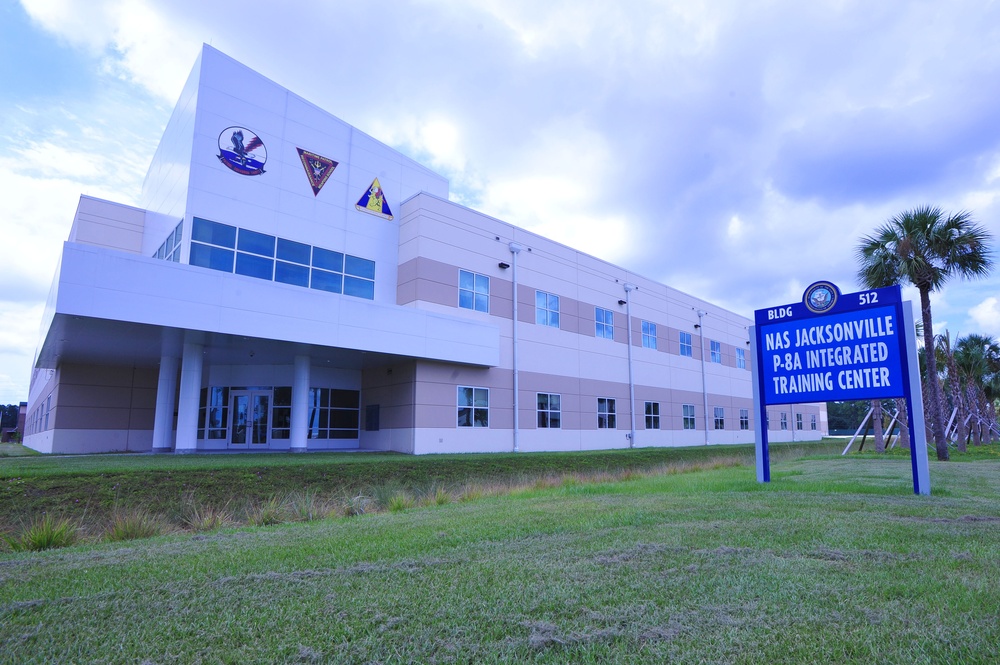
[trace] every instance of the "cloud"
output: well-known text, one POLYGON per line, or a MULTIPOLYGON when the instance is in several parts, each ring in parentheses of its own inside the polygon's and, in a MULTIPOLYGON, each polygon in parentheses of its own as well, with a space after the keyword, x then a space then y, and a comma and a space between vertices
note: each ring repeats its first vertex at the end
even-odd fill
POLYGON ((996 297, 990 296, 969 310, 968 314, 977 325, 979 333, 991 336, 1000 340, 1000 300, 996 297))

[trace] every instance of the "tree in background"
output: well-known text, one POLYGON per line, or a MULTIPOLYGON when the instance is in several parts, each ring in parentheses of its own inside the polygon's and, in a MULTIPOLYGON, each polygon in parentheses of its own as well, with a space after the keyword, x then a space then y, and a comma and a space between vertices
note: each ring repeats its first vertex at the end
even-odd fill
POLYGON ((878 288, 910 282, 919 290, 922 322, 927 365, 926 380, 928 391, 932 431, 938 460, 949 460, 942 404, 942 399, 934 353, 935 348, 929 294, 954 276, 971 279, 988 276, 993 264, 990 247, 993 239, 988 231, 974 223, 969 212, 963 211, 946 217, 938 207, 924 206, 899 213, 877 229, 873 235, 863 237, 856 250, 859 266, 858 279, 865 288, 878 288))

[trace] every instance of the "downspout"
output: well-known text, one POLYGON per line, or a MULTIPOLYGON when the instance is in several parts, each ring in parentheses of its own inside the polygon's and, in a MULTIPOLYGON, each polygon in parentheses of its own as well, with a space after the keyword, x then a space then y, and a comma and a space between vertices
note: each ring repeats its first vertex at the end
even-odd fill
POLYGON ((697 313, 699 320, 698 328, 700 333, 701 363, 702 375, 703 399, 703 403, 705 423, 705 445, 709 445, 709 419, 706 372, 703 319, 708 314, 703 310, 698 310, 697 313))
POLYGON ((509 249, 512 255, 512 299, 513 307, 512 316, 513 320, 512 327, 513 407, 513 452, 519 452, 519 381, 518 358, 518 292, 517 269, 517 256, 523 248, 519 243, 509 242, 509 249))
POLYGON ((626 295, 627 339, 628 370, 629 384, 630 414, 630 423, 629 448, 634 448, 636 430, 635 427, 635 409, 632 349, 632 321, 630 305, 630 293, 637 287, 630 283, 625 283, 624 288, 626 295))

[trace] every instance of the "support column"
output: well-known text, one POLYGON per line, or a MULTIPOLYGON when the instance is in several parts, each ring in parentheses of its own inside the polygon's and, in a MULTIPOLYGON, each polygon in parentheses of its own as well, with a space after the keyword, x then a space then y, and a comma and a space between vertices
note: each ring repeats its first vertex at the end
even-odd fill
POLYGON ((203 345, 198 343, 185 342, 183 348, 183 354, 180 379, 180 388, 178 404, 178 414, 175 453, 188 453, 197 451, 197 437, 200 393, 203 368, 203 345))
POLYGON ((179 358, 168 355, 163 355, 160 361, 153 430, 152 452, 157 453, 171 452, 174 446, 173 436, 174 414, 176 405, 177 377, 179 362, 179 358))
POLYGON ((308 397, 310 385, 310 375, 311 361, 308 355, 296 355, 294 359, 294 374, 291 399, 290 448, 291 452, 305 452, 307 448, 308 410, 308 397))

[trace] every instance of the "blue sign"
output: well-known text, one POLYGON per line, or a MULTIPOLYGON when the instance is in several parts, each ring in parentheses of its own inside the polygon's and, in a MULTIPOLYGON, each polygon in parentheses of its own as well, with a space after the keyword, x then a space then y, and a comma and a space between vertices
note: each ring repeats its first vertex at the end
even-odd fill
POLYGON ((900 355, 899 334, 902 323, 895 307, 885 306, 797 319, 758 327, 764 394, 767 403, 772 404, 869 399, 895 398, 904 396, 904 380, 900 355))
POLYGON ((754 396, 757 408, 758 481, 770 481, 768 453, 767 405, 850 400, 905 398, 910 416, 911 450, 915 493, 929 494, 923 422, 913 318, 908 302, 904 310, 899 286, 842 294, 832 282, 822 281, 809 285, 801 302, 757 310, 751 336, 753 356, 754 396))

